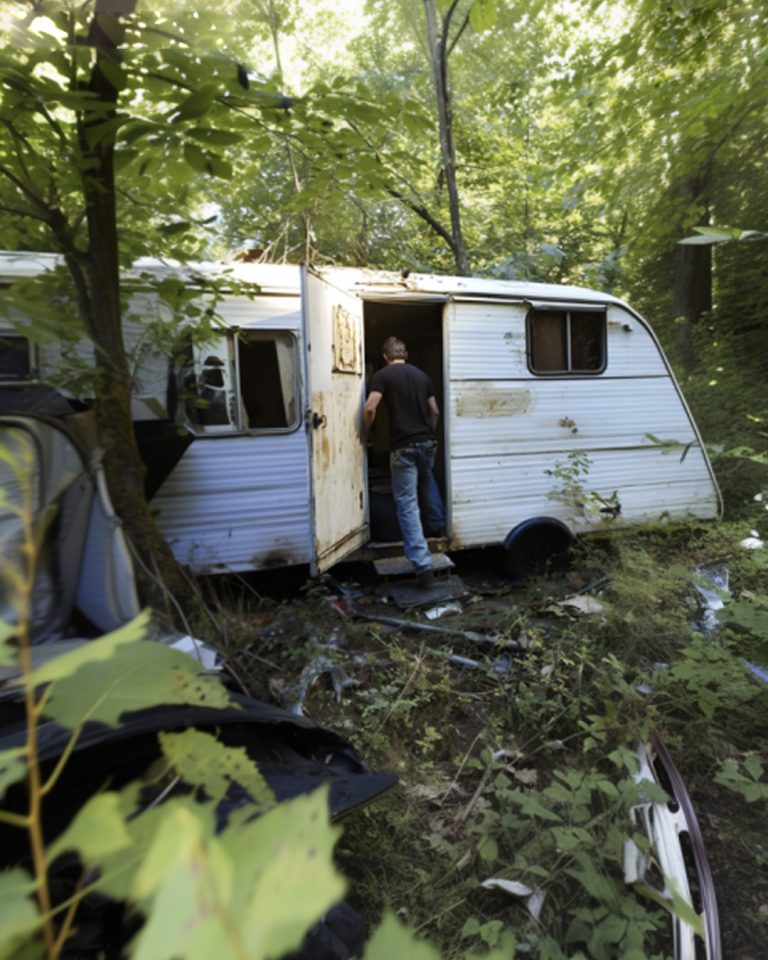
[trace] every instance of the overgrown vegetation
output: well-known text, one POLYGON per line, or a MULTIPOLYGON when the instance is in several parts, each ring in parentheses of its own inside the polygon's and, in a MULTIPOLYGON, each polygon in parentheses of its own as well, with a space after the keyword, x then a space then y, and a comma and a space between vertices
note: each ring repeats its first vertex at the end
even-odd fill
MULTIPOLYGON (((499 647, 474 670, 449 663, 452 652, 477 659, 477 651, 459 639, 441 642, 389 628, 342 619, 328 600, 337 587, 288 605, 261 601, 260 660, 249 681, 262 691, 293 699, 300 670, 321 653, 361 684, 346 689, 340 704, 322 677, 309 691, 305 707, 311 716, 342 727, 372 764, 397 770, 401 789, 364 812, 348 827, 340 849, 341 861, 353 878, 352 899, 373 918, 387 905, 440 945, 441 957, 460 957, 468 947, 493 946, 514 935, 520 957, 670 957, 670 918, 660 904, 624 882, 621 858, 628 835, 644 846, 627 813, 650 788, 636 783, 636 745, 657 730, 669 745, 693 795, 710 851, 724 927, 725 956, 758 959, 761 949, 760 912, 768 887, 766 838, 749 804, 764 808, 767 786, 761 756, 768 742, 768 688, 745 668, 744 658, 756 658, 764 633, 762 585, 767 558, 739 546, 741 527, 692 525, 631 533, 614 531, 604 540, 583 543, 569 570, 533 580, 522 590, 510 590, 476 554, 459 569, 472 593, 461 614, 443 622, 458 631, 465 628, 499 637, 499 647), (730 569, 732 593, 718 616, 720 627, 715 635, 703 634, 699 570, 713 563, 730 569), (517 895, 481 886, 488 880, 509 881, 517 895), (506 655, 503 644, 508 638, 524 642, 526 651, 506 655), (730 877, 749 874, 751 883, 733 888, 730 877)), ((374 605, 373 584, 362 585, 374 605)))
MULTIPOLYGON (((578 516, 606 516, 606 537, 582 542, 570 565, 512 590, 478 554, 459 562, 470 593, 451 625, 496 636, 499 646, 488 654, 459 639, 439 643, 374 622, 381 596, 363 579, 371 622, 342 617, 327 601, 339 586, 322 580, 279 602, 264 581, 218 584, 205 595, 218 627, 198 605, 195 613, 250 690, 273 702, 296 703, 306 686, 305 711, 348 734, 371 766, 397 770, 402 786, 350 822, 335 852, 355 904, 374 922, 388 909, 437 946, 418 945, 390 916, 372 937, 365 958, 459 956, 483 948, 545 958, 668 957, 671 943, 666 905, 623 881, 622 850, 633 829, 628 811, 638 799, 635 746, 657 729, 669 745, 693 794, 715 873, 727 960, 760 960, 768 894, 766 812, 767 689, 744 662, 767 663, 766 528, 766 244, 763 235, 730 246, 681 248, 676 241, 711 222, 764 229, 768 219, 765 167, 766 12, 747 0, 667 3, 370 2, 360 31, 344 10, 283 0, 222 0, 215 11, 161 0, 80 3, 15 1, 0 18, 6 48, 0 59, 0 232, 3 249, 57 250, 67 257, 75 288, 16 287, 39 335, 74 344, 84 324, 96 335, 101 382, 121 355, 117 268, 144 254, 185 259, 233 254, 439 271, 468 267, 489 276, 587 283, 624 294, 649 317, 664 342, 711 452, 725 497, 725 523, 663 526, 632 533, 610 529, 621 503, 589 491, 589 458, 580 452, 557 467, 558 495, 578 516), (700 590, 714 569, 728 569, 730 589, 716 618, 702 621, 700 590), (335 699, 323 673, 306 670, 319 656, 355 680, 335 699), (474 668, 450 660, 456 652, 479 662, 474 668)), ((37 729, 50 716, 78 736, 86 715, 117 723, 118 707, 101 693, 113 684, 142 706, 178 695, 180 677, 191 699, 219 695, 187 663, 141 638, 139 627, 96 641, 83 654, 33 668, 25 632, 32 582, 23 576, 11 584, 18 616, 0 632, 3 664, 20 665, 28 731, 25 747, 0 757, 3 789, 28 783, 23 809, 2 811, 4 823, 28 837, 31 857, 0 876, 1 956, 64 955, 89 897, 101 889, 120 896, 150 918, 132 948, 135 956, 275 955, 298 944, 301 932, 342 890, 320 797, 272 810, 258 772, 207 738, 163 739, 163 763, 147 775, 150 790, 178 775, 196 796, 146 809, 137 785, 98 792, 53 846, 42 835, 41 811, 54 803, 61 770, 41 772, 36 761, 37 729), (212 806, 222 783, 236 780, 260 800, 261 820, 214 829, 212 806), (203 936, 185 940, 196 897, 204 907, 203 936), (266 903, 262 892, 301 879, 307 888, 266 903), (296 824, 317 815, 317 832, 296 837, 296 824), (74 849, 81 862, 68 861, 62 898, 58 864, 74 849)), ((132 431, 127 414, 121 431, 105 431, 117 481, 135 494, 142 483, 118 467, 132 431)), ((199 309, 180 286, 164 291, 176 315, 199 309)), ((72 392, 95 375, 73 352, 72 392)), ((115 409, 102 396, 103 422, 111 429, 115 409)), ((130 369, 118 384, 128 402, 130 369)))

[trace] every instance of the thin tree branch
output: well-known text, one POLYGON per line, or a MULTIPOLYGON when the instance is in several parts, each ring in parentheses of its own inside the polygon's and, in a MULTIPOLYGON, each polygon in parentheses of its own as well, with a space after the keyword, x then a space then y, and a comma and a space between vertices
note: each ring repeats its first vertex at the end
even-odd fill
POLYGON ((408 207, 429 225, 448 245, 454 255, 456 253, 453 239, 449 231, 439 223, 425 207, 391 187, 387 187, 387 192, 394 198, 408 207))
POLYGON ((44 201, 27 186, 21 178, 20 178, 4 165, 0 163, 0 175, 4 176, 40 210, 44 212, 48 209, 44 201))
POLYGON ((469 13, 467 13, 460 27, 452 40, 446 49, 446 60, 451 54, 464 32, 470 21, 469 13))

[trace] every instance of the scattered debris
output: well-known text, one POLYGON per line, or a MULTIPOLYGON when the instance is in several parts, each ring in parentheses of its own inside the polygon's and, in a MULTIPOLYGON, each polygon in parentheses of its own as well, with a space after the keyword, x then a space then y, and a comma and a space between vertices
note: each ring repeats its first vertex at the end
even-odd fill
POLYGON ((345 689, 351 687, 360 687, 360 681, 350 677, 328 656, 322 655, 315 658, 304 667, 300 676, 296 701, 290 704, 289 709, 291 713, 297 716, 304 716, 303 705, 310 690, 323 675, 329 675, 334 691, 334 699, 340 703, 345 689))
POLYGON ((556 604, 556 606, 563 607, 582 615, 590 615, 604 612, 605 608, 604 604, 593 597, 586 595, 576 595, 564 599, 556 604))
POLYGON ((500 890, 513 896, 526 898, 526 904, 528 911, 534 920, 538 922, 545 899, 545 894, 535 891, 526 885, 518 881, 507 880, 502 878, 491 878, 482 882, 482 887, 486 889, 500 890))
MULTIPOLYGON (((728 568, 716 568, 698 567, 695 571, 699 578, 694 585, 703 602, 701 615, 694 627, 705 636, 712 636, 722 624, 717 612, 725 608, 725 599, 730 595, 728 568)), ((763 683, 768 683, 768 670, 758 664, 745 660, 741 660, 747 670, 763 683)))
POLYGON ((446 628, 388 616, 369 613, 350 603, 347 609, 356 616, 367 621, 395 627, 402 630, 411 630, 461 638, 478 645, 500 646, 510 650, 521 650, 525 649, 524 645, 518 642, 497 637, 487 636, 471 631, 446 628))
POLYGON ((716 613, 725 607, 723 596, 729 594, 729 574, 727 569, 723 567, 696 567, 695 571, 697 578, 694 584, 697 592, 702 601, 701 608, 701 616, 694 626, 697 630, 706 636, 713 634, 721 624, 716 613))
POLYGON ((740 546, 745 549, 754 550, 759 549, 763 549, 764 545, 764 542, 757 531, 751 530, 749 536, 740 541, 740 546))
POLYGON ((424 612, 424 616, 429 620, 434 620, 462 613, 464 611, 459 603, 448 603, 447 604, 434 607, 424 612))
POLYGON ((221 664, 217 664, 218 653, 202 641, 190 635, 186 635, 181 637, 169 644, 171 648, 187 654, 198 661, 202 670, 208 672, 221 670, 221 664))

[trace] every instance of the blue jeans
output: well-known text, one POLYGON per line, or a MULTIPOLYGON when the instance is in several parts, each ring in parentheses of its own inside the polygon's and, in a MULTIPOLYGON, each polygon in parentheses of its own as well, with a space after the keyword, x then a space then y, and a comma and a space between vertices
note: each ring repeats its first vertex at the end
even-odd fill
POLYGON ((393 498, 395 502, 399 524, 402 532, 405 555, 414 567, 417 574, 430 570, 432 566, 432 559, 423 531, 419 507, 420 500, 425 516, 425 520, 430 530, 442 530, 445 526, 445 511, 442 499, 432 472, 437 446, 434 440, 415 442, 390 453, 390 466, 393 498))

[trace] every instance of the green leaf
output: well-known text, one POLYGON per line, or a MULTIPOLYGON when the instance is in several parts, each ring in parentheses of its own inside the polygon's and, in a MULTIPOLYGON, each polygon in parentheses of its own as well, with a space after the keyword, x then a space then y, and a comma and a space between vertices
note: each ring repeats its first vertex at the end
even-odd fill
POLYGON ((674 880, 665 875, 664 879, 666 887, 670 890, 671 900, 657 890, 645 884, 639 883, 634 885, 637 891, 663 908, 683 922, 688 924, 698 936, 703 937, 703 920, 695 911, 691 905, 680 893, 674 880))
POLYGON ((192 225, 187 221, 181 220, 168 223, 162 225, 161 230, 165 236, 171 236, 188 231, 192 225))
MULTIPOLYGON (((17 867, 0 873, 0 932, 0 960, 9 960, 21 955, 22 947, 26 946, 40 926, 40 918, 34 902, 34 882, 31 876, 21 868, 17 867)), ((23 955, 25 959, 37 956, 43 957, 43 949, 41 941, 32 953, 25 951, 23 955)))
POLYGON ((144 610, 129 623, 119 629, 87 643, 80 647, 54 658, 32 672, 28 680, 28 685, 33 687, 69 677, 86 665, 108 660, 114 656, 115 652, 120 646, 138 641, 145 635, 150 617, 150 610, 144 610))
POLYGON ((134 960, 166 960, 175 955, 190 960, 247 956, 252 960, 274 959, 299 946, 308 928, 342 896, 345 884, 334 868, 332 852, 338 830, 328 823, 327 791, 323 789, 283 804, 256 820, 231 824, 218 837, 213 836, 214 822, 210 807, 176 803, 159 822, 146 857, 135 878, 134 893, 148 918, 130 953, 134 960))
POLYGON ((752 778, 756 781, 758 781, 762 778, 763 770, 763 766, 760 758, 756 755, 748 755, 743 762, 744 767, 752 778))
POLYGON ((233 169, 229 162, 212 153, 209 158, 209 171, 211 175, 221 179, 230 180, 233 175, 233 169))
POLYGON ((202 128, 198 127, 187 130, 187 135, 199 141, 212 146, 227 146, 239 144, 244 139, 242 134, 234 132, 209 128, 202 128))
POLYGON ((704 225, 692 228, 699 234, 705 236, 709 236, 718 239, 734 239, 739 237, 743 231, 739 228, 703 226, 704 225))
POLYGON ((0 752, 0 799, 3 798, 8 787, 24 778, 27 768, 25 758, 27 750, 23 747, 17 747, 0 752))
POLYGON ((561 822, 562 818, 557 814, 543 805, 534 796, 519 794, 511 796, 520 806, 522 812, 530 816, 546 820, 552 822, 561 822))
POLYGON ((161 125, 141 120, 129 120, 125 121, 120 137, 120 140, 125 143, 132 143, 141 137, 154 133, 160 133, 165 130, 161 125))
POLYGON ((126 85, 126 79, 125 74, 119 63, 111 60, 103 56, 99 61, 99 68, 104 76, 113 88, 117 91, 121 91, 126 85))
POLYGON ((232 782, 239 784, 253 797, 256 807, 264 811, 275 804, 275 797, 264 778, 243 747, 227 747, 210 734, 195 730, 188 730, 182 733, 160 733, 159 740, 164 754, 184 781, 191 785, 203 787, 207 795, 214 800, 219 800, 224 796, 232 782))
POLYGON ((125 849, 131 842, 124 820, 119 808, 120 798, 114 791, 93 795, 78 812, 66 831, 46 850, 49 864, 64 851, 76 851, 85 865, 90 867, 99 864, 105 856, 125 849))
POLYGON ((213 84, 205 84, 192 93, 178 105, 173 113, 172 120, 185 120, 194 119, 202 116, 209 111, 218 92, 217 86, 213 84))
POLYGON ((469 11, 470 23, 473 29, 477 32, 481 32, 491 27, 496 23, 497 17, 497 13, 496 0, 476 0, 469 11))
POLYGON ((414 933, 400 923, 392 913, 386 915, 382 922, 369 940, 363 955, 363 960, 422 960, 440 960, 438 950, 427 942, 416 938, 414 933))
POLYGON ((194 144, 185 142, 183 152, 185 161, 196 171, 202 173, 208 173, 210 164, 210 155, 202 150, 194 144))
POLYGON ((193 658, 155 642, 138 641, 117 648, 110 660, 85 663, 80 669, 55 683, 45 706, 45 715, 67 727, 74 728, 87 718, 117 727, 122 713, 145 709, 157 705, 186 704, 215 708, 231 706, 228 694, 216 677, 199 676, 199 666, 193 658))
MULTIPOLYGON (((259 848, 267 858, 245 905, 244 938, 250 949, 259 944, 265 957, 278 957, 298 947, 307 929, 344 895, 345 883, 333 866, 333 848, 339 831, 329 825, 326 789, 319 789, 311 794, 280 805, 258 820, 227 831, 226 840, 230 851, 251 845, 259 848)), ((244 855, 240 855, 236 885, 242 882, 244 855)))
POLYGON ((627 930, 628 922, 625 918, 615 915, 610 915, 599 923, 596 929, 601 942, 615 944, 619 943, 627 930))

